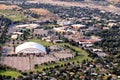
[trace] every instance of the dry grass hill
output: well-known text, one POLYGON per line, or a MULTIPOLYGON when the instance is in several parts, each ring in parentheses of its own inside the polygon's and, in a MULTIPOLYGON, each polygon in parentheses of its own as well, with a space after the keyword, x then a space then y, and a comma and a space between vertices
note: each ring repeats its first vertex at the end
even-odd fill
POLYGON ((41 15, 41 19, 43 16, 43 18, 54 19, 59 19, 59 17, 51 12, 45 9, 39 8, 40 9, 36 8, 33 8, 29 9, 29 10, 34 12, 40 15, 41 15))
POLYGON ((16 5, 10 5, 0 4, 0 10, 5 10, 8 9, 6 10, 17 8, 19 9, 22 8, 16 5))
MULTIPOLYGON (((32 0, 28 2, 35 3, 39 3, 37 2, 41 3, 46 4, 56 5, 69 7, 72 6, 85 7, 93 8, 97 8, 101 10, 108 11, 106 12, 111 12, 115 13, 120 14, 120 8, 118 8, 112 5, 104 6, 97 5, 90 3, 85 3, 71 2, 67 2, 52 0, 32 0)), ((113 1, 115 0, 111 0, 113 1)), ((117 1, 118 0, 116 0, 116 1, 117 1)), ((119 0, 119 1, 120 1, 120 0, 119 0)))

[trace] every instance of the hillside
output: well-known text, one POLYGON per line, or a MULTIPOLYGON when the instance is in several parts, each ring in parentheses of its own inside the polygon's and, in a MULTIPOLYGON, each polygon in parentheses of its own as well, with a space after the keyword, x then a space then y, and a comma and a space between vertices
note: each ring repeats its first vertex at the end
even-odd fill
POLYGON ((40 3, 47 4, 56 5, 68 7, 72 6, 83 7, 95 8, 109 12, 115 13, 118 14, 120 13, 120 8, 118 8, 112 5, 104 6, 94 4, 87 2, 89 3, 84 3, 78 2, 80 3, 76 2, 66 2, 62 1, 50 0, 43 0, 45 1, 41 0, 33 0, 28 2, 33 3, 40 3))
POLYGON ((16 5, 10 5, 0 4, 0 10, 5 10, 8 9, 6 10, 17 8, 19 9, 22 8, 16 5))
POLYGON ((120 0, 106 0, 111 3, 112 2, 116 2, 114 3, 120 2, 120 0))
POLYGON ((29 10, 34 12, 40 15, 42 20, 42 18, 51 19, 59 19, 59 17, 51 12, 45 9, 39 8, 40 9, 36 8, 33 8, 29 9, 29 10))

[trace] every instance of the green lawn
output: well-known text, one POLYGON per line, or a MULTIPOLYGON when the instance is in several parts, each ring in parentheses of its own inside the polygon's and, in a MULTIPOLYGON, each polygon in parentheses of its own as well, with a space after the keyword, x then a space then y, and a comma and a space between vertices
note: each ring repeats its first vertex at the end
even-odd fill
MULTIPOLYGON (((65 45, 69 46, 74 49, 75 49, 75 52, 76 50, 79 54, 74 58, 67 61, 58 61, 57 63, 53 64, 46 65, 42 65, 37 68, 38 71, 42 71, 44 68, 48 68, 53 67, 57 65, 61 65, 69 62, 75 62, 76 65, 77 61, 81 62, 85 59, 92 60, 92 58, 88 57, 88 53, 84 50, 81 49, 81 48, 74 46, 70 45, 72 44, 66 43, 57 43, 56 45, 64 46, 65 45)), ((55 44, 48 42, 43 41, 38 39, 32 39, 28 40, 31 41, 36 42, 45 46, 48 46, 55 45, 55 44)))
MULTIPOLYGON (((92 58, 88 57, 88 53, 84 50, 78 47, 74 46, 70 45, 72 44, 66 43, 57 43, 56 45, 64 46, 65 45, 69 46, 76 50, 76 51, 80 53, 81 56, 75 57, 77 58, 75 59, 73 59, 73 61, 77 59, 78 60, 79 58, 80 57, 80 60, 86 59, 91 60, 91 59, 92 58)), ((48 42, 37 39, 31 39, 28 41, 36 42, 45 46, 48 46, 55 45, 55 44, 48 42)))
POLYGON ((3 15, 8 18, 14 21, 22 21, 27 19, 26 16, 16 11, 8 10, 0 10, 0 15, 3 15))
POLYGON ((19 73, 19 72, 11 70, 5 70, 7 71, 0 70, 0 75, 10 76, 16 78, 19 76, 23 75, 19 73))
POLYGON ((28 40, 31 42, 35 42, 41 44, 45 46, 50 46, 55 44, 48 42, 47 42, 37 39, 32 39, 28 40))

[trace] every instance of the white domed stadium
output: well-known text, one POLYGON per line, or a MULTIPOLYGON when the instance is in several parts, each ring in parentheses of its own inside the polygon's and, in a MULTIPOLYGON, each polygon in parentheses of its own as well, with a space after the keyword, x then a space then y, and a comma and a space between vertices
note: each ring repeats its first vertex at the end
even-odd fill
POLYGON ((26 42, 16 47, 15 52, 15 53, 20 54, 18 53, 29 54, 40 54, 38 53, 46 54, 46 51, 45 47, 40 44, 33 42, 26 42))

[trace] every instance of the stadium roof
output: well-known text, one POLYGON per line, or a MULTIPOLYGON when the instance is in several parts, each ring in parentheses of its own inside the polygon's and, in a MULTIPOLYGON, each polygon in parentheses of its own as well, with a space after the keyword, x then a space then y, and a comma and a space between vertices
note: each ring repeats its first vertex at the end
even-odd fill
POLYGON ((46 55, 46 51, 45 47, 40 44, 33 42, 26 42, 16 47, 15 52, 18 53, 45 53, 46 55))

